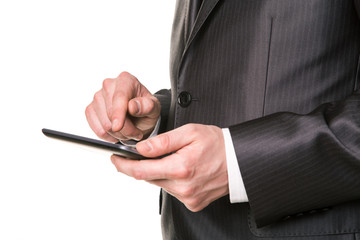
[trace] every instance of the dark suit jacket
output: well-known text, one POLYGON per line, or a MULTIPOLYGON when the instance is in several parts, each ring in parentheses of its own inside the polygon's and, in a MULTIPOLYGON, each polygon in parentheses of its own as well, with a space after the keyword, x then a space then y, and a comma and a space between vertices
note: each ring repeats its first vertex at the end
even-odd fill
POLYGON ((360 90, 360 22, 359 18, 360 0, 205 0, 193 28, 188 21, 188 0, 178 0, 173 27, 171 55, 171 93, 163 90, 157 95, 163 104, 163 120, 167 122, 167 130, 189 123, 211 124, 230 128, 241 172, 250 203, 230 204, 228 196, 219 199, 200 212, 194 213, 187 210, 181 202, 164 192, 161 205, 163 234, 165 239, 332 239, 360 239, 360 90), (182 96, 181 105, 178 99, 181 92, 182 96))

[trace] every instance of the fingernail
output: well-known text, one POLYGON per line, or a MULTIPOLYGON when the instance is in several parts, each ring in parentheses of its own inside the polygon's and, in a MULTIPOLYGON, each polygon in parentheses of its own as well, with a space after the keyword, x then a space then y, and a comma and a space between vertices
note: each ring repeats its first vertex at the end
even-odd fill
POLYGON ((143 137, 143 136, 144 135, 140 134, 134 138, 136 141, 140 141, 143 137))
POLYGON ((140 110, 141 106, 139 101, 137 100, 135 100, 136 105, 136 109, 135 113, 140 113, 140 110))

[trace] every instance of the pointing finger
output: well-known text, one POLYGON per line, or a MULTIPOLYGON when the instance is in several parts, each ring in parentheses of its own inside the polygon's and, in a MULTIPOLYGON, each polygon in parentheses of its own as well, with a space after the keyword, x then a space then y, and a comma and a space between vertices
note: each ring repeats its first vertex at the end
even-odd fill
POLYGON ((96 135, 102 139, 106 140, 110 142, 117 142, 118 140, 107 133, 101 124, 99 120, 93 107, 93 105, 89 105, 86 109, 86 117, 90 127, 94 132, 96 135))

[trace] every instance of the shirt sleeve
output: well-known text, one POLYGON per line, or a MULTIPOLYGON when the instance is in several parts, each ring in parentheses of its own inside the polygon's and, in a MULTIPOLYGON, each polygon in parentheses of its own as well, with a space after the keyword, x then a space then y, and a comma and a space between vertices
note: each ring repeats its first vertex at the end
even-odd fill
POLYGON ((231 136, 230 132, 228 128, 222 128, 225 144, 226 158, 227 164, 229 189, 230 201, 231 203, 235 203, 248 202, 248 199, 246 191, 238 163, 236 155, 231 136))

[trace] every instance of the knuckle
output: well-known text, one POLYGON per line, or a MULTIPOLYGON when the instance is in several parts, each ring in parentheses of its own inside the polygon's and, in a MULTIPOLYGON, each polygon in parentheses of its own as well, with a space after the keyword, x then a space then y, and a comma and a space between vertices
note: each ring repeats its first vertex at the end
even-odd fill
POLYGON ((189 207, 187 207, 190 211, 195 213, 201 211, 199 209, 194 207, 195 208, 191 207, 187 206, 189 207))
POLYGON ((171 143, 170 142, 170 138, 168 134, 162 134, 164 135, 160 135, 159 138, 159 142, 162 148, 167 149, 169 148, 171 143))
POLYGON ((199 135, 198 126, 197 124, 187 124, 186 127, 187 132, 188 132, 187 134, 193 139, 197 137, 199 135))
POLYGON ((123 72, 121 72, 118 77, 117 80, 120 81, 125 84, 130 84, 130 86, 132 82, 138 82, 136 77, 135 77, 129 73, 125 71, 123 72))
POLYGON ((117 80, 122 82, 122 83, 131 85, 135 84, 135 86, 138 86, 139 84, 139 82, 137 78, 131 74, 125 71, 123 72, 121 72, 118 77, 117 80))
POLYGON ((194 195, 194 188, 190 186, 188 186, 181 188, 179 191, 179 193, 182 197, 187 198, 188 198, 188 201, 190 201, 192 196, 194 195))
POLYGON ((188 166, 187 164, 182 164, 177 171, 177 175, 176 177, 181 179, 185 179, 191 177, 192 173, 192 171, 188 166))
POLYGON ((97 137, 103 138, 107 137, 108 134, 107 133, 104 129, 100 129, 95 133, 99 136, 97 137))
POLYGON ((120 73, 118 77, 121 78, 128 78, 132 75, 131 74, 125 71, 124 71, 120 73))
POLYGON ((94 95, 94 99, 93 97, 94 102, 98 102, 102 99, 100 98, 103 98, 101 91, 96 92, 94 95))
POLYGON ((113 125, 109 122, 105 122, 107 123, 103 123, 105 124, 103 126, 104 130, 106 136, 110 130, 111 132, 112 126, 113 125))
POLYGON ((194 208, 190 211, 194 212, 198 212, 202 210, 204 208, 202 207, 198 207, 200 206, 194 208))
POLYGON ((189 198, 191 199, 186 199, 184 204, 185 204, 188 209, 193 212, 197 212, 201 210, 202 208, 198 205, 200 205, 200 201, 196 198, 189 198))
POLYGON ((193 132, 197 131, 196 130, 196 124, 194 124, 190 123, 192 124, 187 124, 186 126, 188 129, 188 131, 193 132))
POLYGON ((113 79, 108 78, 103 81, 103 85, 102 85, 105 92, 108 93, 109 93, 114 81, 113 79))

